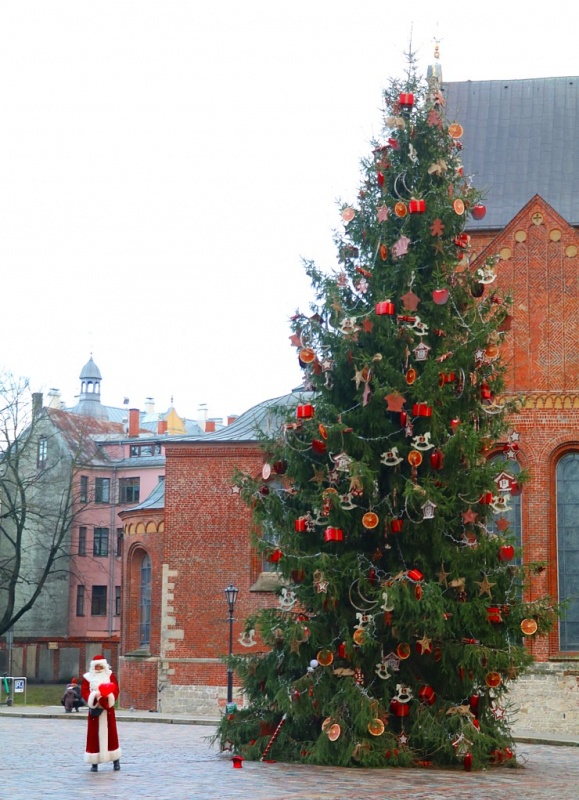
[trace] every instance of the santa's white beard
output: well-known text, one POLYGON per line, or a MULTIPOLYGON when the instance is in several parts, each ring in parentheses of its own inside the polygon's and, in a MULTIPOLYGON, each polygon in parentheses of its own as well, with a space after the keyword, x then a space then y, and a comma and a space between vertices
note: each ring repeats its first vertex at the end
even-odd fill
POLYGON ((111 670, 102 669, 97 671, 93 669, 88 672, 88 677, 91 691, 97 691, 101 684, 110 682, 111 670))

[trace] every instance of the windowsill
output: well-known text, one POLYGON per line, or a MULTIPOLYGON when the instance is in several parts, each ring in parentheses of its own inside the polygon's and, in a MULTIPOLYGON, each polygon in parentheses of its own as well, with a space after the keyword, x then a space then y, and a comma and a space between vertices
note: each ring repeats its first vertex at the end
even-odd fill
POLYGON ((140 648, 131 651, 124 654, 124 657, 129 658, 150 658, 151 654, 150 649, 140 648))
POLYGON ((262 572, 254 583, 250 587, 250 592, 274 592, 283 582, 282 576, 276 572, 262 572))

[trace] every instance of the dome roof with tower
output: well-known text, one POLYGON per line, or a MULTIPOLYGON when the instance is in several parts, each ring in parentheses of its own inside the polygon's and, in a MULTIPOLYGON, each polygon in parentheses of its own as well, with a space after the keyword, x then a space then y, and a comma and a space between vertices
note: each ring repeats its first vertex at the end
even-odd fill
POLYGON ((99 419, 108 419, 108 413, 105 407, 101 405, 100 390, 100 384, 102 377, 100 370, 94 361, 91 354, 89 361, 85 364, 80 373, 81 387, 78 404, 70 410, 76 414, 99 419))

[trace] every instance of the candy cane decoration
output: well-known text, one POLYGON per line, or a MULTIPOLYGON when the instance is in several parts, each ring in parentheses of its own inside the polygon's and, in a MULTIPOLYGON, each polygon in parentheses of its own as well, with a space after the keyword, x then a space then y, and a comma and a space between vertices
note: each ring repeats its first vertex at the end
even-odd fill
POLYGON ((264 761, 266 756, 276 739, 286 719, 287 715, 288 714, 284 713, 277 727, 269 741, 261 757, 260 761, 264 761))

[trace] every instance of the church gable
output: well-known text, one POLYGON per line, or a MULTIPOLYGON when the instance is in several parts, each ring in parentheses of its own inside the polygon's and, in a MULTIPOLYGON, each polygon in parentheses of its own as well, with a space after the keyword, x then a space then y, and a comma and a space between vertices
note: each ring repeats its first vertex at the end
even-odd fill
POLYGON ((537 194, 514 218, 500 235, 493 239, 472 264, 475 270, 488 256, 497 255, 501 258, 496 267, 497 279, 490 289, 499 295, 511 293, 513 299, 511 328, 501 355, 507 367, 507 389, 513 392, 559 392, 576 390, 579 376, 579 353, 575 345, 579 338, 579 233, 537 194))

